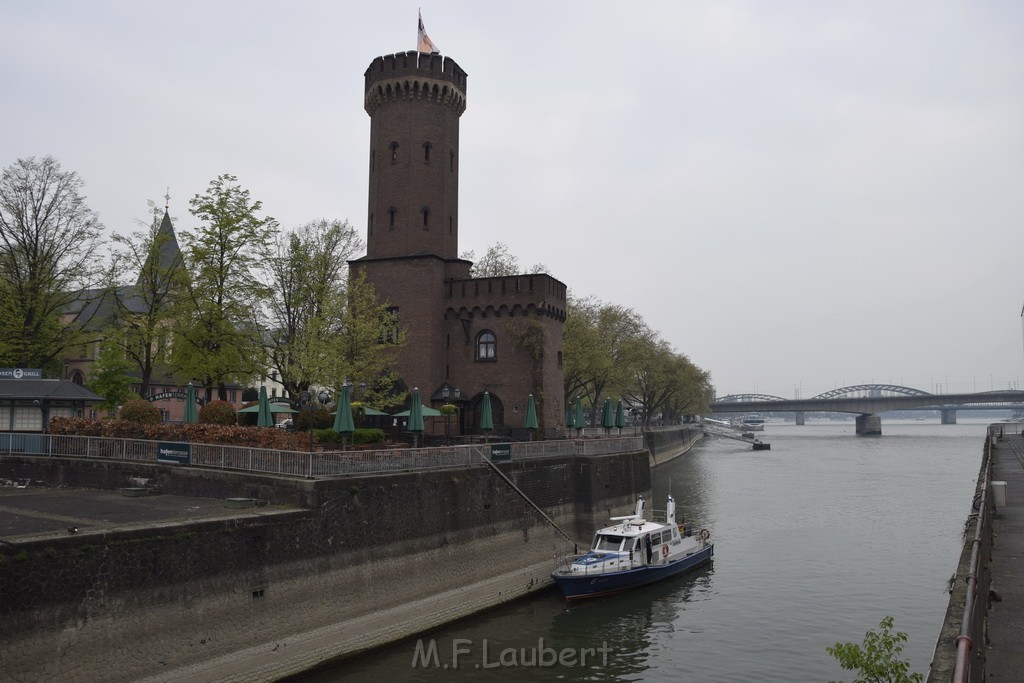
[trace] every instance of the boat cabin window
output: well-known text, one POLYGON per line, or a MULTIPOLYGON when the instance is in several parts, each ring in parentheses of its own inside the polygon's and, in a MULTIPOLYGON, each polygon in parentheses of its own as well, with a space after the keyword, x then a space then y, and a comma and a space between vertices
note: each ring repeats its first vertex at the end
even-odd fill
POLYGON ((613 535, 598 535, 595 540, 594 550, 617 551, 622 549, 623 543, 626 539, 625 537, 613 535))

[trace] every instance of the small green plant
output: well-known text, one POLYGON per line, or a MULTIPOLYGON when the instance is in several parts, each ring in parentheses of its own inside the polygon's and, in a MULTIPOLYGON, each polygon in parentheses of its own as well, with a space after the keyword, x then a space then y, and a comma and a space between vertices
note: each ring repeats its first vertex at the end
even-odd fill
POLYGON ((852 683, 919 683, 924 680, 921 673, 909 673, 910 662, 902 659, 903 643, 907 642, 909 636, 904 632, 892 633, 894 618, 888 615, 878 624, 882 632, 877 632, 873 629, 866 632, 862 646, 851 642, 844 643, 838 642, 826 649, 829 654, 836 658, 844 670, 856 671, 859 675, 852 683))

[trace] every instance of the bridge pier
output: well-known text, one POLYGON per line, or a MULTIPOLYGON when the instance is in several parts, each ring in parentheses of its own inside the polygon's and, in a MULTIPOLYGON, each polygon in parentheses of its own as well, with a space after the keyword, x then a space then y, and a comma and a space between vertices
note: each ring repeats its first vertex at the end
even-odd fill
POLYGON ((865 414, 861 414, 856 416, 855 422, 857 435, 881 435, 881 419, 879 415, 865 414))
POLYGON ((795 414, 795 424, 798 426, 805 426, 805 413, 802 411, 797 411, 795 414))
POLYGON ((941 419, 941 424, 945 425, 949 424, 950 425, 957 424, 957 411, 954 409, 943 409, 940 411, 941 419))

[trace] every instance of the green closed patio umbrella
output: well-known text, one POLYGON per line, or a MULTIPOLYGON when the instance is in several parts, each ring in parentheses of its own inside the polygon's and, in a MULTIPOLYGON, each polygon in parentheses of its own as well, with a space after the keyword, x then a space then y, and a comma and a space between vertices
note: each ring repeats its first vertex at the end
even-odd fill
POLYGON ((583 409, 581 397, 577 397, 574 406, 574 417, 575 427, 577 430, 577 436, 585 428, 585 417, 583 409))
POLYGON ((602 426, 605 430, 606 435, 610 434, 610 429, 615 426, 614 420, 614 416, 610 398, 606 397, 602 411, 602 426))
POLYGON ((623 402, 620 398, 617 403, 617 407, 615 417, 615 425, 618 429, 619 435, 621 435, 622 428, 626 426, 626 420, 624 410, 623 402))
POLYGON ((195 423, 198 421, 197 410, 196 406, 197 402, 196 390, 192 382, 189 382, 187 386, 186 393, 184 415, 184 423, 195 423))
POLYGON ((533 431, 538 429, 538 421, 536 411, 535 399, 532 394, 529 394, 527 402, 524 426, 530 430, 530 439, 532 442, 533 431))
POLYGON ((271 427, 275 424, 272 414, 266 389, 264 385, 261 385, 259 393, 259 399, 257 425, 259 427, 271 427))
POLYGON ((352 434, 355 430, 351 404, 350 388, 347 384, 342 386, 338 406, 335 415, 335 420, 333 426, 333 431, 340 434, 352 434))
POLYGON ((407 430, 414 434, 414 448, 418 446, 418 440, 419 436, 425 429, 420 393, 418 388, 414 388, 412 391, 407 430))
POLYGON ((480 429, 485 432, 485 442, 486 442, 490 432, 493 428, 493 420, 491 402, 489 394, 486 390, 480 404, 480 429))

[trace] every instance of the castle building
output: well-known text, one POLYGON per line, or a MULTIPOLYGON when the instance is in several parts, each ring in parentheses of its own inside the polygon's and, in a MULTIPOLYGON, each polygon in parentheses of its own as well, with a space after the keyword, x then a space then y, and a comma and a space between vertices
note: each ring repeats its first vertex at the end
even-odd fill
POLYGON ((566 285, 546 273, 471 278, 471 262, 458 257, 459 122, 467 103, 467 75, 454 60, 440 55, 412 51, 375 58, 365 73, 364 106, 371 119, 365 256, 350 262, 352 273, 363 273, 389 307, 408 339, 397 361, 396 371, 408 389, 419 387, 424 402, 436 407, 448 401, 460 405, 459 433, 479 432, 479 408, 484 392, 489 392, 496 434, 523 432, 528 395, 534 395, 541 429, 550 436, 563 432, 564 400, 562 357, 562 328, 566 311, 566 285))

